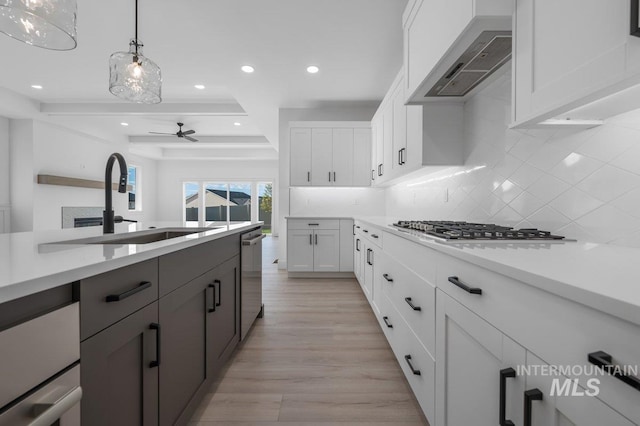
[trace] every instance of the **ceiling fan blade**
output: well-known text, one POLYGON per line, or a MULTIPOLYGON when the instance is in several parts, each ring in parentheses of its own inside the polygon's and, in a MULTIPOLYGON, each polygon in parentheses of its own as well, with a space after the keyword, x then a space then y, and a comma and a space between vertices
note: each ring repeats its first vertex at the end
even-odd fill
POLYGON ((166 135, 176 135, 175 133, 171 133, 157 132, 147 132, 151 134, 166 135))
POLYGON ((193 130, 188 130, 181 133, 184 135, 190 135, 195 133, 195 131, 193 130))
POLYGON ((192 142, 198 142, 198 140, 189 136, 184 136, 184 140, 185 139, 192 142))

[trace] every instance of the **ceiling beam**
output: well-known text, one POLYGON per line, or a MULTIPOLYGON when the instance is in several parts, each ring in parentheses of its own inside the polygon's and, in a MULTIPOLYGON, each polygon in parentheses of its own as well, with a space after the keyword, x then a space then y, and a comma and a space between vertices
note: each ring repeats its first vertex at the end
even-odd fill
POLYGON ((228 145, 241 146, 241 147, 266 145, 271 146, 268 140, 263 136, 208 136, 192 135, 199 141, 195 143, 192 143, 185 140, 182 141, 174 135, 152 135, 144 136, 129 136, 129 142, 139 144, 183 144, 204 145, 202 144, 228 145))
POLYGON ((49 115, 92 115, 96 116, 115 115, 147 115, 151 114, 156 115, 213 116, 233 116, 248 115, 238 103, 164 103, 152 105, 129 103, 42 103, 40 106, 40 112, 49 115))

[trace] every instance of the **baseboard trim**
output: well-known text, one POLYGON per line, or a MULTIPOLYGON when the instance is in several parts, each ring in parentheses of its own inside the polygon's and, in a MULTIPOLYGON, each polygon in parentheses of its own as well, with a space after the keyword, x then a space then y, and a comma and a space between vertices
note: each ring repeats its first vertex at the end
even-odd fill
POLYGON ((288 272, 288 277, 293 278, 355 278, 354 272, 288 272))

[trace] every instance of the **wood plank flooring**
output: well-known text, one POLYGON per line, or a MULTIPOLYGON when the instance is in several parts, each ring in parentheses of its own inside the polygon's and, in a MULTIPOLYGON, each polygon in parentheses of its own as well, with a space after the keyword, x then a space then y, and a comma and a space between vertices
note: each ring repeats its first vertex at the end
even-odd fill
POLYGON ((273 263, 278 238, 267 237, 264 241, 263 297, 265 306, 265 317, 258 320, 194 415, 190 426, 273 426, 277 425, 300 426, 310 425, 321 426, 399 426, 428 425, 379 326, 358 284, 355 279, 291 279, 273 263))

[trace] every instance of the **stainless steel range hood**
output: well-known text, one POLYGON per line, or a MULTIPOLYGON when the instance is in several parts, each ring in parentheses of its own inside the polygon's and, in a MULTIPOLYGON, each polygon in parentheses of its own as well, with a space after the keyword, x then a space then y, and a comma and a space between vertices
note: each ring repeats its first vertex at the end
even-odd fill
POLYGON ((462 97, 466 95, 502 66, 510 60, 512 51, 512 31, 483 31, 458 58, 446 72, 429 90, 424 96, 425 98, 436 97, 462 97))

